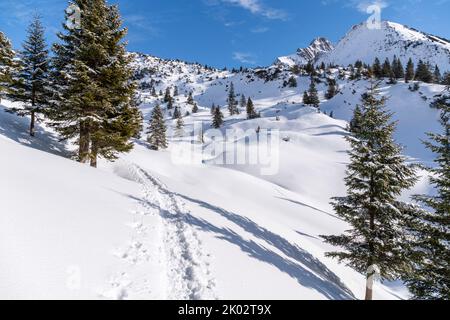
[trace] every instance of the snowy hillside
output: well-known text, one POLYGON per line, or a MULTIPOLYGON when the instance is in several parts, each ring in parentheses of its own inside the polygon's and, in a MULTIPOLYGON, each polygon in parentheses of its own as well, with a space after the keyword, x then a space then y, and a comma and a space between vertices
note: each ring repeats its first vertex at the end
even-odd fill
POLYGON ((321 63, 345 66, 356 63, 354 62, 359 60, 371 65, 377 56, 382 62, 387 58, 392 59, 395 55, 400 58, 405 65, 410 57, 416 64, 421 58, 424 62, 428 62, 433 66, 438 65, 441 70, 446 71, 450 71, 450 41, 422 32, 416 30, 397 23, 385 21, 381 23, 381 29, 369 29, 366 23, 364 23, 354 26, 348 34, 343 38, 339 42, 333 50, 319 57, 317 62, 321 63))
MULTIPOLYGON (((196 63, 162 59, 144 54, 132 53, 135 78, 139 85, 140 108, 145 120, 141 139, 134 139, 134 149, 114 162, 101 161, 98 171, 69 160, 71 145, 60 142, 54 132, 43 123, 38 124, 36 139, 27 135, 28 120, 5 112, 13 106, 9 101, 2 101, 0 108, 0 150, 5 156, 0 158, 0 192, 2 196, 0 222, 0 298, 104 299, 360 299, 364 298, 365 276, 325 255, 336 248, 324 242, 320 236, 343 233, 349 226, 336 215, 330 203, 330 198, 345 195, 344 179, 348 162, 347 126, 353 111, 369 84, 365 79, 351 80, 351 71, 342 67, 318 71, 316 84, 321 108, 304 105, 303 96, 311 84, 311 77, 302 70, 295 73, 290 67, 312 60, 346 66, 360 59, 371 64, 374 58, 393 57, 423 59, 450 71, 450 44, 443 40, 385 21, 382 29, 373 31, 357 25, 334 49, 327 39, 320 38, 293 56, 279 58, 278 63, 266 68, 233 70, 219 70, 196 63), (240 164, 222 161, 233 157, 235 148, 259 150, 261 129, 267 130, 277 153, 276 163, 240 164), (169 149, 160 151, 150 150, 145 133, 155 105, 161 105, 169 134, 169 149), (239 106, 241 114, 229 115, 227 101, 232 84, 238 101, 245 97, 253 100, 259 118, 248 120, 243 106, 239 106), (173 96, 173 106, 181 111, 184 124, 183 133, 175 135, 174 111, 164 99, 166 90, 173 96), (224 122, 220 129, 211 132, 211 107, 219 106, 224 115, 224 122), (335 80, 339 90, 333 98, 325 99, 329 79, 335 80), (205 133, 201 144, 195 130, 199 123, 205 133), (191 94, 199 112, 193 112, 194 103, 188 101, 191 94), (235 133, 231 138, 221 136, 231 130, 235 133), (263 171, 276 169, 268 175, 263 171), (288 85, 293 78, 296 85, 288 85)), ((438 131, 438 114, 429 104, 446 88, 441 85, 419 83, 415 92, 403 80, 390 84, 386 79, 381 81, 381 93, 389 98, 387 105, 399 122, 396 138, 405 148, 409 161, 430 164, 433 158, 420 141, 428 131, 438 131)), ((409 295, 402 283, 376 283, 375 299, 406 299, 409 295)), ((431 192, 425 172, 421 172, 422 177, 414 188, 401 196, 406 201, 414 194, 431 192)))

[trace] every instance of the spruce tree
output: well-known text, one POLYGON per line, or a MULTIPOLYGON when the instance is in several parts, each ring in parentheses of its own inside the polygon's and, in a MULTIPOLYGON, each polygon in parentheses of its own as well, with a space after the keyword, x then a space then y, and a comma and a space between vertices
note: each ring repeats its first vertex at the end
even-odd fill
POLYGON ((177 137, 182 137, 184 133, 184 122, 183 118, 181 114, 181 112, 179 112, 177 118, 176 117, 176 122, 175 133, 177 137))
POLYGON ((425 195, 414 197, 431 211, 423 210, 417 217, 413 230, 416 241, 409 255, 418 258, 419 262, 414 264, 412 271, 405 279, 409 289, 416 299, 427 300, 450 300, 450 294, 450 95, 443 95, 432 105, 440 111, 440 123, 443 129, 440 134, 428 133, 430 140, 424 143, 437 157, 435 161, 436 166, 429 169, 432 174, 430 179, 435 191, 433 196, 425 195))
POLYGON ((381 64, 380 60, 377 58, 376 57, 374 63, 372 67, 373 74, 376 78, 380 79, 383 75, 381 64))
POLYGON ((0 32, 0 102, 5 96, 9 91, 9 88, 13 85, 14 77, 18 70, 18 66, 14 59, 15 57, 15 53, 12 48, 10 40, 6 37, 4 33, 0 32))
POLYGON ((343 252, 331 252, 326 255, 344 261, 358 271, 367 275, 366 299, 371 300, 373 296, 370 280, 372 276, 371 268, 378 267, 382 279, 392 280, 400 277, 408 266, 408 261, 404 258, 405 230, 404 212, 410 209, 408 205, 397 200, 403 191, 412 187, 416 183, 415 169, 405 163, 406 159, 401 153, 401 148, 395 142, 393 137, 396 127, 396 123, 391 121, 392 114, 385 110, 385 98, 378 99, 378 85, 372 85, 368 92, 363 95, 362 102, 362 113, 360 127, 357 134, 346 138, 352 147, 349 153, 351 162, 348 166, 346 180, 347 196, 334 199, 333 205, 339 217, 343 219, 352 227, 342 235, 323 237, 330 244, 343 248, 343 252))
POLYGON ((436 65, 434 70, 433 77, 435 79, 433 79, 435 83, 441 83, 442 79, 442 76, 439 68, 438 65, 436 65))
POLYGON ((190 91, 188 96, 187 103, 188 104, 192 105, 196 102, 195 101, 193 97, 193 93, 191 92, 190 91))
POLYGON ((328 81, 328 89, 325 96, 328 100, 332 99, 337 93, 337 87, 336 80, 331 78, 329 78, 328 81))
POLYGON ((192 112, 193 114, 198 113, 199 109, 197 103, 194 103, 193 107, 192 108, 192 112))
POLYGON ((392 69, 390 61, 387 57, 383 65, 382 70, 382 77, 386 77, 385 78, 391 77, 392 71, 392 69))
POLYGON ((450 86, 450 72, 446 72, 443 77, 442 82, 443 85, 450 86))
POLYGON ((355 136, 357 136, 359 133, 361 128, 362 118, 362 111, 360 106, 358 105, 357 105, 353 113, 353 116, 350 122, 349 131, 355 136))
POLYGON ((309 105, 313 105, 315 107, 319 107, 320 101, 318 95, 318 91, 317 91, 314 78, 311 78, 311 81, 310 86, 308 92, 308 99, 309 105))
POLYGON ((246 108, 247 100, 244 94, 241 94, 240 104, 240 108, 244 109, 246 108))
POLYGON ((258 118, 258 115, 255 109, 254 104, 251 98, 248 98, 247 104, 246 107, 247 119, 253 119, 258 118))
POLYGON ((210 110, 210 114, 213 115, 214 115, 216 108, 215 104, 213 103, 210 110))
POLYGON ((303 104, 308 105, 310 104, 309 96, 307 91, 305 91, 303 95, 303 104))
POLYGON ((298 85, 296 78, 293 76, 291 76, 288 81, 287 83, 290 88, 296 88, 298 85))
POLYGON ((178 119, 181 115, 181 111, 180 111, 179 107, 175 107, 174 113, 173 114, 173 118, 174 120, 178 119))
POLYGON ((27 30, 28 36, 23 45, 23 49, 20 53, 20 70, 17 75, 19 80, 10 90, 9 98, 14 101, 22 102, 22 108, 14 108, 10 110, 20 116, 30 116, 30 121, 29 132, 30 136, 35 136, 35 125, 39 115, 43 113, 48 105, 48 101, 50 97, 49 55, 44 35, 45 31, 40 17, 36 15, 33 19, 27 30))
POLYGON ((171 88, 169 87, 167 87, 165 92, 164 99, 164 103, 169 103, 172 99, 171 92, 171 88))
POLYGON ((173 96, 175 97, 179 95, 179 91, 177 85, 176 87, 175 85, 174 90, 173 96))
POLYGON ((167 129, 165 124, 163 111, 159 105, 156 105, 152 113, 150 122, 149 127, 147 133, 148 134, 147 139, 148 142, 154 150, 165 149, 168 147, 167 139, 166 134, 167 129))
POLYGON ((413 62, 411 58, 410 58, 407 64, 407 66, 405 72, 405 82, 408 83, 413 80, 414 80, 415 74, 415 67, 413 62))
POLYGON ((216 107, 214 111, 212 125, 213 128, 218 129, 223 125, 224 121, 224 117, 222 112, 221 111, 220 107, 216 107))
POLYGON ((415 77, 416 80, 421 81, 427 83, 431 83, 433 80, 433 76, 430 70, 430 68, 429 64, 425 63, 421 60, 420 60, 418 64, 416 72, 415 77))
POLYGON ((228 105, 228 109, 231 116, 238 114, 238 104, 236 98, 233 81, 231 82, 229 90, 229 93, 227 101, 228 105))
MULTIPOLYGON (((133 74, 123 40, 127 30, 121 27, 122 23, 117 6, 108 6, 105 0, 74 0, 73 4, 81 9, 80 27, 64 24, 65 32, 58 33, 61 43, 54 45, 54 54, 53 92, 51 111, 48 115, 53 119, 53 124, 64 139, 76 138, 79 147, 78 160, 84 163, 89 161, 94 168, 97 164, 97 157, 101 156, 109 160, 115 160, 118 152, 127 152, 133 147, 129 139, 139 132, 141 115, 134 100, 136 85, 131 81, 133 74)), ((66 11, 66 19, 70 16, 66 11)))
POLYGON ((396 57, 394 57, 393 71, 396 79, 402 79, 405 77, 404 68, 400 59, 396 57))

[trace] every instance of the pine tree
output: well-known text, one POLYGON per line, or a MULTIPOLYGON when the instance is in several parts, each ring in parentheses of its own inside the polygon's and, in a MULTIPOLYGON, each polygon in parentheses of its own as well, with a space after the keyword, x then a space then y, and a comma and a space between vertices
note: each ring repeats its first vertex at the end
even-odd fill
POLYGON ((411 58, 410 58, 407 64, 407 66, 405 72, 405 82, 408 83, 413 80, 414 80, 415 74, 415 67, 413 62, 411 58))
POLYGON ((325 99, 331 100, 335 95, 336 97, 337 91, 337 87, 336 80, 331 78, 329 78, 328 81, 328 89, 325 96, 327 98, 325 99))
POLYGON ((379 79, 382 78, 383 74, 380 60, 377 58, 376 57, 374 63, 372 67, 373 75, 377 78, 379 79))
POLYGON ((221 111, 220 107, 216 107, 214 111, 212 125, 213 128, 218 129, 223 125, 224 121, 224 117, 222 112, 221 111))
POLYGON ((240 104, 240 108, 244 109, 246 108, 247 100, 244 94, 241 94, 240 104))
POLYGON ((450 72, 446 72, 443 77, 442 82, 443 85, 450 86, 450 72))
POLYGON ((396 57, 394 57, 393 71, 396 79, 402 79, 405 77, 404 68, 400 59, 396 57))
POLYGON ((12 48, 10 40, 6 37, 4 33, 0 32, 0 103, 2 98, 9 92, 9 88, 13 85, 14 76, 17 72, 18 66, 14 59, 15 57, 15 53, 12 48))
POLYGON ((151 95, 154 97, 157 97, 157 93, 155 87, 152 87, 151 91, 151 95))
POLYGON ((181 111, 180 111, 179 107, 175 107, 174 113, 173 114, 173 118, 174 120, 178 119, 181 115, 181 111))
POLYGON ((408 262, 405 258, 403 245, 407 243, 404 232, 405 227, 404 214, 411 206, 396 200, 403 191, 412 187, 416 183, 415 169, 405 163, 406 158, 401 155, 401 149, 395 142, 393 137, 396 127, 396 123, 391 122, 392 114, 385 110, 385 98, 378 99, 378 85, 373 85, 362 99, 362 113, 361 122, 358 134, 346 138, 351 145, 350 157, 351 161, 348 167, 346 180, 347 196, 334 199, 333 205, 339 217, 343 218, 352 228, 338 236, 324 236, 325 240, 331 244, 343 248, 344 252, 330 252, 327 256, 337 258, 340 262, 344 261, 359 272, 367 274, 368 285, 366 289, 366 299, 371 301, 373 293, 370 281, 372 277, 371 267, 377 266, 380 270, 381 278, 389 280, 398 279, 405 271, 408 266, 408 262))
POLYGON ((192 112, 193 114, 198 113, 199 109, 197 103, 194 103, 193 107, 192 108, 192 112))
MULTIPOLYGON (((115 160, 117 152, 127 152, 133 147, 129 140, 139 131, 141 115, 134 99, 136 87, 132 80, 133 72, 130 66, 130 60, 122 40, 126 34, 126 30, 121 27, 122 23, 117 6, 108 6, 104 0, 74 0, 73 4, 78 6, 82 12, 80 28, 64 25, 65 32, 58 35, 62 43, 54 45, 55 56, 53 60, 54 72, 52 76, 53 82, 53 92, 51 111, 48 115, 53 119, 53 124, 64 139, 76 138, 79 145, 78 160, 84 163, 90 161, 92 166, 96 166, 99 155, 109 160, 115 160)), ((70 14, 66 13, 66 20, 70 14)))
POLYGON ((362 121, 362 111, 360 106, 358 105, 357 105, 354 111, 353 116, 350 122, 350 126, 349 129, 350 133, 351 133, 356 136, 360 133, 362 121))
POLYGON ((383 65, 382 70, 382 77, 383 77, 387 78, 391 76, 392 70, 390 61, 387 57, 383 65))
POLYGON ((30 120, 29 132, 30 136, 35 136, 35 124, 39 115, 43 113, 48 104, 50 96, 49 57, 44 35, 45 31, 42 25, 40 17, 36 15, 28 28, 28 39, 24 42, 22 51, 20 54, 20 70, 17 74, 19 81, 16 81, 16 85, 11 88, 9 98, 14 101, 22 102, 23 108, 12 108, 11 111, 21 116, 30 116, 30 120))
POLYGON ((308 105, 310 104, 309 96, 307 91, 305 91, 303 95, 303 104, 308 105))
POLYGON ((215 104, 213 103, 210 110, 211 115, 214 115, 216 108, 215 104))
POLYGON ((430 70, 429 64, 425 63, 421 60, 420 60, 418 64, 416 72, 415 77, 416 80, 421 81, 427 83, 431 83, 433 80, 433 76, 430 70))
POLYGON ((147 132, 148 135, 147 140, 154 150, 165 149, 169 146, 168 145, 166 135, 167 130, 164 119, 164 115, 160 106, 156 105, 152 113, 149 128, 147 132))
POLYGON ((238 104, 236 98, 233 81, 231 82, 229 90, 229 93, 227 101, 228 105, 228 109, 231 116, 238 114, 238 104))
POLYGON ((172 102, 171 89, 170 87, 167 87, 165 92, 164 99, 164 103, 169 103, 171 100, 172 102))
POLYGON ((442 76, 439 68, 438 65, 436 65, 434 70, 433 77, 435 79, 433 79, 435 83, 441 83, 442 79, 442 76))
POLYGON ((184 122, 183 118, 181 114, 181 112, 179 112, 177 117, 176 120, 176 126, 175 133, 177 137, 182 137, 184 134, 184 122))
POLYGON ((308 99, 309 105, 313 105, 315 107, 319 107, 320 101, 318 95, 318 91, 317 91, 314 78, 311 78, 311 81, 310 86, 308 92, 308 99))
POLYGON ((290 88, 296 88, 298 85, 296 78, 293 76, 291 76, 288 81, 287 84, 290 88))
POLYGON ((419 262, 415 264, 412 271, 405 279, 409 289, 416 299, 427 300, 450 300, 450 294, 450 95, 444 95, 432 105, 440 111, 440 122, 444 131, 440 134, 428 133, 430 141, 425 142, 427 148, 436 154, 436 167, 429 169, 432 174, 430 178, 431 183, 435 188, 435 195, 431 196, 425 195, 414 197, 421 203, 432 211, 423 211, 418 215, 414 225, 413 231, 416 241, 410 256, 418 257, 419 262))
POLYGON ((174 90, 173 96, 175 97, 179 95, 179 91, 177 85, 176 87, 175 85, 174 90))
POLYGON ((191 91, 188 96, 187 103, 188 104, 192 105, 196 102, 195 101, 193 98, 193 94, 191 91))
POLYGON ((254 104, 251 98, 248 98, 247 104, 246 107, 247 119, 254 119, 259 117, 255 109, 254 104))

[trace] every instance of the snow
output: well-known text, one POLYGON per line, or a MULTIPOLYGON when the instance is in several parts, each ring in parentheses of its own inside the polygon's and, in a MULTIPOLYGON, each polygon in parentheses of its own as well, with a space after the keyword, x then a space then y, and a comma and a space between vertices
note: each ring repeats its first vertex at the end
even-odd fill
POLYGON ((344 38, 342 38, 333 50, 319 57, 317 63, 331 64, 345 66, 353 64, 358 60, 368 64, 372 64, 377 56, 382 63, 388 57, 391 61, 395 54, 402 62, 405 67, 410 57, 416 65, 421 58, 424 62, 428 62, 433 66, 438 65, 441 71, 450 71, 450 42, 422 32, 412 29, 400 24, 387 21, 382 21, 380 29, 370 29, 365 22, 353 27, 344 38))
MULTIPOLYGON (((99 169, 95 170, 67 159, 71 146, 59 142, 56 135, 41 122, 35 139, 27 136, 28 119, 3 112, 13 105, 5 100, 0 108, 0 149, 5 156, 0 158, 0 260, 0 298, 9 299, 325 299, 360 299, 364 297, 365 277, 333 259, 325 258, 325 253, 336 249, 322 241, 320 235, 340 234, 349 226, 334 215, 329 198, 345 195, 344 175, 348 159, 348 144, 345 140, 347 123, 368 84, 364 81, 339 80, 340 94, 328 101, 323 98, 327 87, 324 78, 317 87, 322 100, 321 111, 334 113, 335 119, 302 104, 303 93, 311 83, 308 76, 296 76, 298 88, 286 88, 282 83, 293 74, 276 66, 233 73, 175 60, 166 60, 134 53, 134 68, 146 71, 139 81, 143 83, 155 80, 156 91, 176 86, 181 94, 174 99, 183 114, 193 108, 186 103, 188 93, 192 92, 201 112, 184 117, 186 135, 171 139, 169 149, 157 152, 149 149, 144 140, 136 141, 134 150, 114 163, 100 162, 99 169), (277 169, 273 175, 263 175, 264 164, 220 164, 219 159, 229 155, 231 146, 246 146, 244 131, 255 137, 257 127, 271 130, 279 157, 277 169), (202 120, 204 129, 210 129, 212 103, 221 106, 226 117, 222 133, 231 128, 240 133, 233 140, 213 139, 208 132, 205 136, 205 145, 194 150, 193 158, 204 157, 196 163, 175 163, 176 156, 182 147, 190 146, 197 137, 193 132, 195 123, 202 120), (244 113, 230 117, 225 107, 231 81, 237 94, 252 98, 261 118, 247 121, 244 113), (200 153, 224 144, 226 148, 214 155, 200 153)), ((445 88, 439 85, 421 84, 418 92, 411 92, 404 82, 391 86, 382 82, 382 94, 389 97, 388 104, 399 124, 396 139, 405 146, 405 153, 412 161, 431 164, 433 157, 420 142, 428 131, 438 131, 438 113, 428 105, 445 88)), ((382 31, 372 34, 370 39, 377 43, 380 32, 388 32, 405 39, 428 42, 426 35, 399 25, 385 23, 382 31)), ((405 287, 399 282, 376 284, 375 295, 376 299, 403 299, 409 297, 405 287)), ((153 108, 163 97, 153 98, 148 90, 141 90, 142 111, 147 122, 153 108)), ((346 49, 353 40, 348 36, 325 59, 337 59, 346 65, 346 49)), ((424 171, 422 180, 401 198, 407 201, 412 194, 431 191, 424 171)), ((357 27, 349 34, 355 38, 367 36, 367 30, 357 27)), ((174 122, 166 111, 167 126, 173 130, 174 122)), ((355 51, 358 56, 372 59, 368 52, 355 51)), ((253 140, 247 147, 254 151, 257 146, 253 140)), ((390 58, 394 52, 386 51, 390 58)))

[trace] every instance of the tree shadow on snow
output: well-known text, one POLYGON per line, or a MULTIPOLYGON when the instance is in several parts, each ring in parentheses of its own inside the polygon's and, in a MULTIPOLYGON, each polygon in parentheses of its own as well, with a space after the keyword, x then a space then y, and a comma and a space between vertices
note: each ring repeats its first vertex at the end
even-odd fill
MULTIPOLYGON (((254 236, 272 246, 284 254, 288 259, 269 249, 251 240, 247 240, 243 238, 231 229, 218 227, 205 220, 190 215, 184 216, 186 222, 206 232, 214 233, 218 238, 229 242, 237 246, 244 252, 250 256, 263 262, 268 263, 297 280, 300 285, 314 289, 330 299, 342 300, 345 299, 355 299, 353 293, 342 283, 340 279, 319 260, 309 253, 280 236, 269 231, 249 219, 202 201, 182 195, 177 195, 188 201, 199 205, 204 208, 216 213, 230 221, 254 236)), ((164 217, 170 219, 174 217, 169 214, 164 217)))
POLYGON ((7 108, 1 105, 0 106, 0 135, 1 135, 25 146, 56 155, 65 157, 69 157, 71 154, 66 148, 64 143, 60 142, 57 135, 43 129, 38 123, 36 126, 36 134, 34 138, 29 135, 29 123, 30 119, 27 117, 22 117, 6 112, 7 108))

